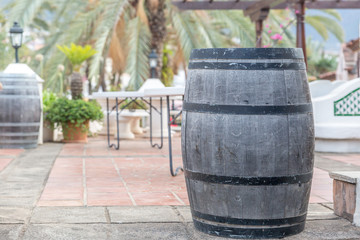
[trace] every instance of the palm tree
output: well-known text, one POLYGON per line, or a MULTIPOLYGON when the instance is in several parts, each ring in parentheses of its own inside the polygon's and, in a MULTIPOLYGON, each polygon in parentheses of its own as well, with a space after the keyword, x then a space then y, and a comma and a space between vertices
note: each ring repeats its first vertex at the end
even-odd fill
MULTIPOLYGON (((175 55, 177 59, 187 59, 193 47, 210 47, 225 46, 224 36, 216 32, 216 26, 204 21, 211 21, 211 16, 200 11, 180 13, 174 8, 169 0, 154 0, 150 1, 138 0, 88 0, 85 5, 82 0, 54 1, 45 0, 27 1, 13 0, 7 7, 11 9, 8 21, 13 21, 17 16, 21 16, 20 22, 26 27, 25 23, 42 22, 46 37, 46 43, 44 48, 39 52, 45 56, 45 78, 51 78, 56 72, 57 66, 64 63, 66 59, 54 46, 58 44, 65 45, 73 42, 79 44, 92 44, 97 51, 97 53, 89 64, 89 77, 98 77, 104 64, 104 59, 109 56, 116 60, 114 68, 119 71, 130 73, 131 77, 129 89, 136 90, 148 76, 148 55, 151 48, 156 49, 160 60, 162 57, 162 52, 165 41, 173 42, 176 48, 175 55), (50 23, 46 25, 42 13, 44 9, 53 11, 50 23)), ((161 62, 157 69, 161 69, 161 62)))
MULTIPOLYGON (((172 60, 175 70, 179 64, 185 67, 192 48, 231 47, 254 47, 255 41, 254 24, 239 11, 232 10, 228 11, 179 11, 171 4, 171 0, 52 0, 38 0, 34 1, 12 0, 7 6, 10 10, 9 21, 15 20, 17 15, 22 17, 16 20, 23 24, 31 23, 33 27, 41 27, 46 40, 45 46, 39 52, 45 56, 45 79, 56 79, 50 77, 57 74, 57 65, 66 63, 66 58, 53 46, 73 43, 82 44, 91 44, 97 52, 88 64, 89 77, 99 79, 98 83, 104 85, 103 76, 106 57, 111 57, 113 61, 113 69, 118 72, 126 72, 130 74, 131 78, 129 85, 129 90, 137 90, 149 75, 148 54, 152 48, 156 49, 159 59, 158 71, 160 71, 163 48, 165 43, 172 48, 174 53, 172 60), (52 13, 50 18, 46 19, 44 14, 45 10, 52 13)), ((292 32, 287 28, 282 45, 289 45, 293 44, 292 32)), ((282 17, 274 11, 270 16, 279 28, 282 17)), ((335 23, 332 27, 326 27, 331 32, 339 32, 335 23)), ((314 23, 322 18, 308 18, 310 23, 314 23)), ((270 40, 270 36, 264 35, 265 39, 270 40)), ((335 12, 331 12, 332 16, 336 16, 335 12)))

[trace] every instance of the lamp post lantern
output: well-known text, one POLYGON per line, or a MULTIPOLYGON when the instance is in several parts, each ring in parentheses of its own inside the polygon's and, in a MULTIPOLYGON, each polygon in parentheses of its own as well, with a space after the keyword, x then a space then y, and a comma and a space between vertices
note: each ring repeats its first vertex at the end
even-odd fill
POLYGON ((11 43, 13 47, 15 50, 15 55, 16 63, 20 62, 19 61, 18 56, 18 49, 21 47, 22 43, 22 38, 23 30, 17 22, 14 22, 13 28, 12 26, 10 29, 10 35, 11 43))
POLYGON ((158 60, 158 55, 156 53, 155 49, 152 49, 152 51, 149 55, 149 63, 151 71, 151 78, 155 78, 157 77, 157 73, 156 69, 158 60))

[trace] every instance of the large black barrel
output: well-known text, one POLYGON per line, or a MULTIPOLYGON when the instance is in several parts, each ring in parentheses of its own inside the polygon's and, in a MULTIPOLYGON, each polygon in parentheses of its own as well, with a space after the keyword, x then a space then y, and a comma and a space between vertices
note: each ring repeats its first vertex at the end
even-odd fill
POLYGON ((313 171, 314 129, 312 107, 302 49, 276 48, 272 49, 194 49, 191 54, 183 108, 182 141, 182 150, 185 176, 194 224, 197 229, 209 234, 237 238, 276 238, 299 233, 304 229, 313 171))
POLYGON ((41 112, 38 85, 35 75, 19 74, 8 74, 0 73, 0 81, 3 86, 3 90, 0 91, 0 148, 35 148, 37 145, 40 123, 41 112))

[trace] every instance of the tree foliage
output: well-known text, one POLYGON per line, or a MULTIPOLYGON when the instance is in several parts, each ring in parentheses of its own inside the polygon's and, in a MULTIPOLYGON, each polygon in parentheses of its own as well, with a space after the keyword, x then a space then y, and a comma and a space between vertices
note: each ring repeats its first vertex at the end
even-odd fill
MULTIPOLYGON (((97 52, 88 63, 87 68, 88 78, 96 80, 98 86, 104 86, 104 75, 105 59, 110 56, 113 61, 113 69, 116 74, 128 73, 131 77, 129 85, 129 90, 137 90, 149 76, 148 54, 155 47, 159 57, 158 71, 162 70, 164 46, 168 46, 172 53, 167 55, 169 60, 166 67, 171 67, 175 73, 181 67, 186 68, 192 48, 237 47, 255 47, 255 27, 248 17, 244 17, 243 12, 238 10, 218 11, 180 11, 168 0, 53 0, 26 0, 10 0, 6 7, 9 21, 18 20, 23 26, 35 29, 39 37, 45 40, 44 47, 37 51, 45 56, 43 66, 43 76, 46 81, 53 80, 59 75, 58 66, 63 65, 68 69, 65 55, 58 51, 56 45, 68 45, 72 43, 83 45, 90 44, 97 52)), ((293 30, 296 14, 295 9, 288 9, 284 11, 272 10, 265 24, 270 26, 264 28, 263 41, 264 45, 270 47, 294 47, 295 41, 293 30)), ((343 32, 338 22, 341 18, 335 10, 326 10, 319 14, 306 15, 306 23, 316 29, 325 40, 329 34, 334 34, 339 40, 343 40, 343 32)), ((56 86, 53 82, 47 86, 56 86)), ((65 70, 67 75, 72 71, 65 70)), ((159 76, 166 76, 166 74, 159 74, 159 76)))

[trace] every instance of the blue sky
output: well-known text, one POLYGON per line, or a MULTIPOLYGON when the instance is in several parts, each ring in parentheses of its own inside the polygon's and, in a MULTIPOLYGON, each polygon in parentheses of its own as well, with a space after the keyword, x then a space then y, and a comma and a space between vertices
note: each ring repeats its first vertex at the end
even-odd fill
MULTIPOLYGON (((339 10, 337 11, 341 14, 342 18, 341 24, 344 29, 345 35, 345 41, 349 41, 353 39, 355 39, 359 37, 359 27, 360 13, 360 9, 356 10, 350 9, 352 10, 339 10)), ((313 39, 316 40, 320 42, 324 42, 324 46, 326 50, 334 51, 339 50, 340 46, 339 42, 334 36, 330 35, 328 40, 325 43, 324 41, 317 32, 310 27, 306 27, 306 32, 307 36, 312 36, 313 39)), ((315 14, 319 12, 319 11, 312 10, 308 10, 309 15, 310 14, 315 14)))

